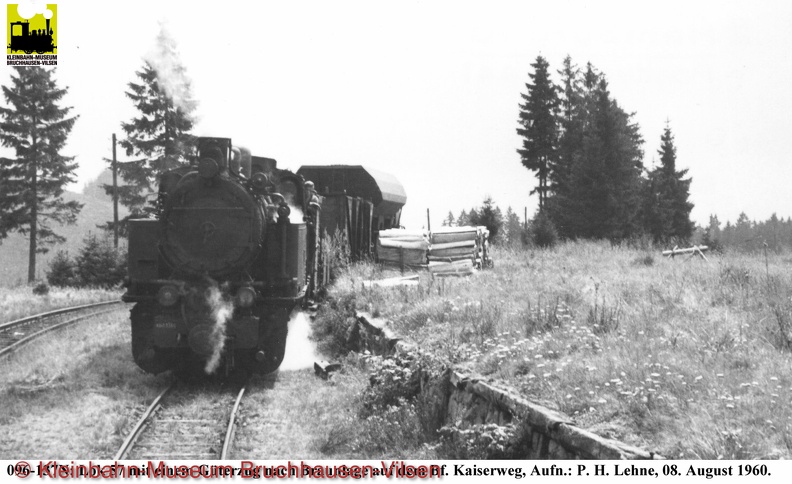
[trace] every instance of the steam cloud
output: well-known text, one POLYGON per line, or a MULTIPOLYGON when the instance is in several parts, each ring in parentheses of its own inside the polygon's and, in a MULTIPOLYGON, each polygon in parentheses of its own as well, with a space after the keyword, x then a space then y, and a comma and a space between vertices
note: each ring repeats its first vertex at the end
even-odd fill
POLYGON ((309 319, 306 313, 301 311, 295 311, 292 316, 288 324, 289 332, 286 345, 285 356, 280 368, 282 370, 295 370, 312 367, 314 362, 323 359, 318 357, 314 343, 311 339, 311 329, 309 319))
POLYGON ((213 322, 211 337, 213 347, 212 352, 206 363, 204 370, 207 374, 211 374, 216 371, 225 347, 226 331, 227 322, 232 318, 234 307, 233 302, 223 298, 221 290, 216 283, 209 286, 205 294, 206 298, 206 302, 209 306, 210 312, 213 322))
POLYGON ((155 47, 144 56, 144 60, 153 68, 156 73, 159 86, 172 101, 176 107, 185 113, 191 113, 195 106, 195 101, 191 98, 190 85, 183 66, 180 62, 176 47, 176 43, 164 24, 160 24, 160 30, 155 47))

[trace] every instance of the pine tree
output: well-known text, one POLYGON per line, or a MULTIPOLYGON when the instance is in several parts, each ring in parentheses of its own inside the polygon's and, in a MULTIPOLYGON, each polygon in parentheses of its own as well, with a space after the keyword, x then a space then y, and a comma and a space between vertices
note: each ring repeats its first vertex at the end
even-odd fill
POLYGON ((518 150, 523 165, 531 171, 536 172, 539 184, 530 194, 539 193, 539 210, 544 209, 549 190, 548 180, 551 167, 556 155, 557 133, 556 117, 558 113, 559 101, 556 88, 550 79, 548 70, 549 64, 542 56, 538 56, 532 65, 534 73, 528 75, 534 83, 527 83, 528 94, 520 94, 524 101, 520 106, 519 123, 521 127, 517 129, 517 133, 523 138, 523 148, 518 150))
MULTIPOLYGON (((167 171, 189 163, 195 144, 195 139, 190 133, 194 123, 194 114, 197 104, 191 97, 191 83, 178 56, 175 42, 163 27, 158 36, 154 53, 145 58, 143 68, 135 73, 139 82, 130 82, 126 94, 141 114, 127 123, 122 123, 122 129, 127 137, 119 142, 128 156, 139 158, 133 161, 118 164, 119 172, 126 184, 118 188, 119 202, 130 208, 130 215, 119 223, 124 229, 129 218, 139 218, 155 210, 155 206, 146 203, 150 194, 154 193, 158 176, 167 171)), ((106 192, 112 196, 113 185, 104 185, 106 192)), ((110 221, 108 228, 113 227, 110 221)))
POLYGON ((450 227, 455 225, 455 219, 452 212, 450 211, 449 211, 447 216, 442 223, 442 226, 446 226, 450 227))
POLYGON ((0 108, 0 143, 15 150, 16 159, 0 158, 0 239, 5 238, 10 231, 16 231, 29 237, 28 281, 33 282, 36 274, 36 254, 48 252, 47 245, 63 242, 64 238, 53 231, 50 222, 74 224, 82 205, 75 201, 65 202, 62 197, 64 185, 75 181, 74 172, 77 166, 72 157, 67 157, 60 154, 78 116, 68 117, 72 107, 60 107, 59 103, 67 92, 67 88, 59 89, 53 76, 54 71, 38 67, 15 67, 11 77, 11 87, 3 86, 3 94, 9 108, 0 108))

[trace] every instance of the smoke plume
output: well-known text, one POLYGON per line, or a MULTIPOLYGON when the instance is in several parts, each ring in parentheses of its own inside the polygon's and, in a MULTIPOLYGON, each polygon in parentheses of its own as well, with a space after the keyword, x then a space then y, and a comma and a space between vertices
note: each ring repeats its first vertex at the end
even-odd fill
POLYGON ((192 113, 196 107, 196 103, 192 98, 190 81, 186 74, 186 70, 179 60, 176 42, 172 37, 164 24, 160 24, 160 32, 157 38, 155 47, 145 55, 144 60, 156 71, 158 86, 172 101, 174 105, 186 114, 192 113))

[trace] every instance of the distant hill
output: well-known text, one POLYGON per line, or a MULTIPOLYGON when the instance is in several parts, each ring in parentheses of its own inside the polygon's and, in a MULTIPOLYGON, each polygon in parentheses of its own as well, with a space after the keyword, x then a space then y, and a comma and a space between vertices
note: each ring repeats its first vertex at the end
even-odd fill
MULTIPOLYGON (((101 188, 102 183, 111 183, 112 177, 111 172, 105 171, 97 179, 87 185, 81 194, 67 191, 63 195, 64 201, 77 201, 83 204, 83 208, 78 216, 77 223, 73 225, 62 225, 53 227, 56 233, 65 237, 67 242, 59 245, 51 246, 47 254, 37 254, 37 279, 44 279, 49 268, 49 262, 59 250, 67 250, 71 256, 75 256, 81 247, 86 236, 90 233, 103 236, 105 232, 96 226, 102 225, 113 218, 112 199, 101 188)), ((28 238, 16 233, 12 233, 5 239, 0 240, 0 287, 5 287, 25 284, 27 280, 28 264, 28 238)), ((119 217, 124 217, 129 213, 123 206, 119 206, 119 217)), ((112 233, 107 235, 112 239, 112 233)))

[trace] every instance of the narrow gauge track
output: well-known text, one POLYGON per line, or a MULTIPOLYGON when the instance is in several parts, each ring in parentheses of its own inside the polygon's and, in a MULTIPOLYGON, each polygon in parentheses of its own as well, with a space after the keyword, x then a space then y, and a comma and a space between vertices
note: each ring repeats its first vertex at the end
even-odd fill
POLYGON ((7 355, 24 345, 47 333, 95 316, 113 311, 125 303, 121 301, 108 301, 64 308, 0 324, 0 357, 7 355), (76 313, 90 311, 83 314, 70 318, 68 316, 76 313), (97 311, 91 311, 97 308, 103 308, 97 311))
MULTIPOLYGON (((176 382, 172 382, 153 401, 143 414, 114 457, 114 460, 130 459, 147 460, 181 459, 226 460, 231 449, 241 400, 246 390, 244 386, 239 390, 229 412, 229 404, 219 404, 211 398, 206 398, 207 393, 204 389, 184 387, 177 388, 176 382), (196 398, 196 393, 205 398, 196 398)), ((228 393, 217 393, 221 400, 228 400, 228 393)))

